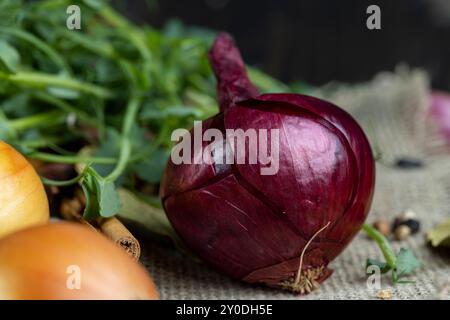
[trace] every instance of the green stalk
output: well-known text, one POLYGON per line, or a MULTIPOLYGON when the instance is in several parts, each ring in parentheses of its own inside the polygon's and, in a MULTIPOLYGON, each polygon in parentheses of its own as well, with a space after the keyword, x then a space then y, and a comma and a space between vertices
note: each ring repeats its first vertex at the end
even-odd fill
POLYGON ((67 30, 64 30, 63 35, 67 38, 78 44, 84 48, 93 52, 99 55, 106 57, 110 59, 116 59, 118 58, 115 52, 114 48, 110 43, 104 42, 99 42, 95 40, 89 38, 87 35, 67 30))
POLYGON ((47 148, 63 141, 63 139, 52 137, 46 137, 44 138, 21 141, 20 146, 27 148, 37 149, 42 148, 47 148))
POLYGON ((49 179, 46 178, 41 176, 41 179, 44 184, 52 186, 56 186, 60 187, 69 186, 77 183, 82 179, 83 179, 89 166, 87 165, 79 175, 73 178, 68 180, 60 181, 49 179))
POLYGON ((377 243, 388 265, 394 270, 395 270, 396 266, 396 256, 391 246, 390 245, 388 240, 378 231, 369 225, 365 223, 362 228, 368 235, 371 238, 377 243))
MULTIPOLYGON (((120 159, 111 157, 79 156, 81 155, 70 155, 68 154, 64 155, 35 151, 37 152, 32 152, 26 155, 29 158, 48 162, 55 163, 73 164, 84 163, 91 163, 96 164, 109 165, 118 163, 120 159)), ((133 156, 129 156, 132 153, 126 150, 122 152, 129 154, 127 162, 133 162, 140 161, 147 156, 147 152, 140 152, 133 156)), ((125 166, 123 164, 119 165, 124 169, 127 163, 125 161, 125 166)), ((48 144, 42 146, 52 148, 52 146, 48 144)), ((23 142, 25 146, 28 146, 27 142, 23 142)), ((30 145, 31 147, 35 145, 30 145)), ((124 148, 128 148, 127 146, 124 148)), ((131 145, 128 146, 131 147, 131 145)))
POLYGON ((48 153, 40 152, 33 152, 27 155, 28 158, 49 162, 58 163, 72 164, 83 163, 109 164, 115 164, 117 161, 117 159, 108 157, 87 157, 75 155, 74 156, 66 155, 60 155, 48 153))
POLYGON ((9 121, 9 125, 13 130, 21 131, 42 126, 48 126, 54 124, 56 124, 62 120, 64 120, 64 114, 59 111, 49 111, 51 112, 46 112, 25 117, 9 121))
POLYGON ((113 93, 107 89, 93 84, 83 82, 75 79, 69 78, 64 78, 54 75, 37 72, 18 72, 14 74, 3 75, 3 77, 12 82, 18 84, 34 87, 40 88, 44 88, 50 86, 60 87, 75 90, 84 93, 93 95, 103 99, 113 98, 113 93))
POLYGON ((141 100, 139 96, 133 95, 130 100, 127 106, 121 133, 121 147, 118 161, 114 170, 104 179, 108 181, 113 182, 122 174, 126 167, 130 159, 131 153, 131 142, 129 137, 133 123, 136 118, 137 114, 139 110, 141 100))

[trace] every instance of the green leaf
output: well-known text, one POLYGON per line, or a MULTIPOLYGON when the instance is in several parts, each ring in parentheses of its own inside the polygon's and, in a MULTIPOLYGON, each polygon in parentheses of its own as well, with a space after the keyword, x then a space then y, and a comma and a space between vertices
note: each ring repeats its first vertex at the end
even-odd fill
POLYGON ((19 13, 23 6, 22 1, 18 0, 4 0, 0 1, 0 25, 5 25, 10 26, 16 23, 16 18, 18 13, 19 13))
POLYGON ((103 179, 99 180, 100 200, 100 216, 105 217, 110 217, 116 215, 120 209, 121 205, 119 200, 118 195, 113 182, 109 182, 103 179))
POLYGON ((17 50, 7 42, 3 40, 0 40, 0 71, 2 71, 6 73, 15 73, 17 70, 18 66, 20 63, 20 56, 17 50))
POLYGON ((145 160, 134 165, 133 168, 139 177, 147 182, 154 184, 158 183, 160 180, 163 172, 166 165, 167 161, 169 155, 167 151, 163 150, 156 150, 152 152, 145 160))
POLYGON ((9 123, 9 120, 5 115, 1 109, 0 110, 0 140, 3 140, 11 143, 11 139, 12 140, 17 137, 16 136, 16 132, 11 127, 9 123))
POLYGON ((366 264, 366 271, 368 266, 374 265, 379 267, 382 274, 387 273, 391 268, 387 263, 379 261, 375 259, 367 259, 366 264))
MULTIPOLYGON (((119 154, 120 150, 120 135, 118 131, 112 127, 108 127, 106 131, 106 136, 101 142, 100 146, 94 154, 94 156, 101 157, 112 157, 117 158, 119 154)), ((114 168, 114 164, 109 165, 96 164, 92 166, 100 175, 105 176, 109 174, 114 168)))
POLYGON ((104 60, 102 59, 95 64, 93 71, 95 71, 95 76, 98 82, 107 84, 112 83, 121 79, 122 75, 117 66, 113 64, 110 60, 104 60))
POLYGON ((99 0, 83 0, 84 3, 88 6, 92 8, 97 10, 102 8, 105 4, 105 1, 99 0))
POLYGON ((100 217, 105 217, 105 218, 113 216, 119 212, 121 205, 118 195, 113 182, 108 181, 102 177, 92 168, 87 168, 85 177, 82 180, 81 184, 86 197, 86 205, 83 218, 87 220, 91 220, 100 217))
POLYGON ((396 256, 388 240, 382 234, 366 223, 363 226, 363 230, 378 244, 387 262, 386 263, 373 259, 367 259, 366 266, 375 265, 379 267, 382 273, 385 273, 391 270, 391 278, 394 285, 398 283, 411 283, 411 281, 404 281, 406 280, 399 281, 399 278, 413 272, 421 266, 421 262, 415 257, 414 253, 410 250, 401 249, 399 253, 396 256))
MULTIPOLYGON (((102 141, 99 148, 96 151, 94 155, 101 157, 111 157, 116 158, 119 156, 121 143, 121 135, 117 130, 109 126, 106 131, 106 137, 102 141)), ((141 162, 133 166, 130 165, 127 169, 116 182, 116 184, 121 185, 124 181, 125 176, 129 173, 129 169, 133 168, 143 174, 143 178, 151 174, 148 170, 153 170, 153 175, 159 176, 161 172, 159 172, 161 165, 160 163, 161 159, 155 157, 162 153, 156 152, 154 157, 150 156, 151 160, 147 160, 150 158, 144 157, 146 164, 141 162), (155 160, 152 164, 147 162, 155 160)), ((149 150, 150 154, 150 142, 145 137, 145 131, 136 125, 134 125, 131 130, 130 137, 132 144, 133 155, 149 150)), ((103 176, 106 176, 114 169, 115 165, 103 165, 95 164, 93 166, 98 173, 103 176)), ((155 177, 151 178, 153 182, 157 178, 155 177)))
POLYGON ((36 108, 30 104, 29 94, 26 92, 20 92, 22 93, 15 94, 2 101, 0 105, 1 109, 9 116, 16 118, 24 117, 32 114, 36 112, 36 108))
POLYGON ((427 237, 428 241, 430 241, 432 246, 434 247, 441 246, 446 247, 450 247, 450 218, 448 219, 447 219, 441 223, 436 227, 427 233, 427 237))
POLYGON ((403 275, 406 275, 411 273, 421 267, 422 263, 418 260, 412 251, 412 250, 401 249, 399 253, 397 254, 396 265, 396 272, 399 277, 403 275))
POLYGON ((95 178, 91 175, 86 175, 81 182, 81 184, 86 200, 86 204, 83 215, 83 218, 87 220, 92 220, 98 217, 100 211, 99 207, 99 203, 97 187, 95 182, 95 178))
MULTIPOLYGON (((10 74, 11 72, 11 71, 8 66, 2 58, 0 56, 0 76, 2 76, 2 77, 6 74, 10 74)), ((1 83, 2 87, 2 91, 1 89, 0 93, 3 93, 7 91, 3 88, 6 85, 3 83, 1 83)), ((4 80, 0 78, 0 81, 3 82, 4 82, 4 80)))

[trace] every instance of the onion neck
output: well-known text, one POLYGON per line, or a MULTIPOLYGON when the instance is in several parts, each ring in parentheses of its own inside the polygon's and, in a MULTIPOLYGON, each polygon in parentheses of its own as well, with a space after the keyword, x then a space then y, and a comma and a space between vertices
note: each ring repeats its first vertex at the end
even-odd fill
POLYGON ((226 33, 220 33, 217 37, 209 53, 209 58, 217 80, 217 86, 220 110, 223 112, 236 102, 251 98, 258 95, 258 91, 255 86, 251 83, 246 72, 245 65, 232 37, 226 33))

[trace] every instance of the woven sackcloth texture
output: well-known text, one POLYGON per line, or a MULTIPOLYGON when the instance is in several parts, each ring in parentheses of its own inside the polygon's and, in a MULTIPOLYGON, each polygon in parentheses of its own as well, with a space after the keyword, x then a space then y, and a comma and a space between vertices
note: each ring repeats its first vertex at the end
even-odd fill
MULTIPOLYGON (((315 91, 313 95, 328 99, 350 112, 364 128, 373 146, 382 151, 383 164, 377 163, 376 189, 372 208, 368 218, 369 223, 381 215, 391 219, 407 208, 413 209, 422 223, 422 231, 427 230, 450 214, 450 153, 446 150, 426 116, 429 90, 428 78, 423 72, 402 67, 391 73, 381 73, 368 83, 349 86, 332 84, 315 91), (394 168, 387 164, 402 156, 408 156, 423 159, 425 168, 407 170, 394 168)), ((340 256, 331 263, 334 273, 319 289, 306 296, 296 296, 289 293, 266 288, 239 283, 217 273, 206 266, 195 262, 172 249, 145 242, 142 261, 153 276, 159 288, 162 299, 375 299, 376 291, 366 286, 365 262, 368 257, 382 259, 378 247, 361 232, 340 256)), ((398 285, 392 289, 394 299, 427 299, 436 297, 445 287, 450 285, 450 260, 448 255, 431 250, 426 243, 423 231, 403 242, 392 241, 395 251, 403 247, 412 249, 425 266, 413 276, 415 283, 398 285)), ((382 276, 382 288, 390 287, 389 275, 382 276)))

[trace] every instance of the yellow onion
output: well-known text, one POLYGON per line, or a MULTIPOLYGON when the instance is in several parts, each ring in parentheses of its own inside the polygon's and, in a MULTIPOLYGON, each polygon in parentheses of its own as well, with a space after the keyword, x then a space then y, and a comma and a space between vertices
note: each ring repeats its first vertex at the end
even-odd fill
POLYGON ((49 218, 49 209, 48 202, 44 188, 39 177, 32 166, 22 155, 9 145, 0 140, 0 237, 29 226, 43 224, 47 222, 49 218))
POLYGON ((10 235, 0 240, 0 299, 159 299, 158 293, 154 283, 144 268, 130 257, 121 249, 108 240, 102 235, 80 224, 65 222, 58 222, 26 229, 10 235))

